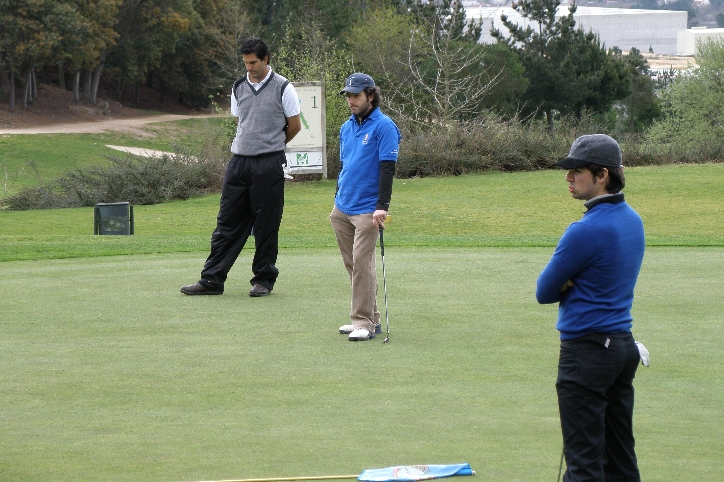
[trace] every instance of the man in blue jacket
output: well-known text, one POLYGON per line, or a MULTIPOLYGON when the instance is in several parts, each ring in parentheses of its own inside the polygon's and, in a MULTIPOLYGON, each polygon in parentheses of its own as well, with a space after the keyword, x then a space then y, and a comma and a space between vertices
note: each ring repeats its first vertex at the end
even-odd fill
POLYGON ((379 231, 383 229, 389 207, 401 134, 394 122, 379 109, 381 94, 372 77, 363 73, 353 73, 347 79, 340 95, 345 95, 352 115, 340 128, 340 173, 338 177, 334 207, 330 217, 345 267, 350 277, 352 292, 350 323, 340 326, 339 333, 347 334, 350 341, 363 341, 374 337, 380 331, 380 314, 376 305, 377 283, 375 260, 375 249, 379 231))
POLYGON ((584 135, 575 140, 567 157, 555 164, 569 170, 565 178, 573 198, 583 200, 587 209, 582 218, 568 227, 560 240, 550 261, 538 278, 536 296, 538 303, 559 303, 557 327, 561 339, 558 375, 556 384, 567 468, 564 482, 615 481, 640 482, 632 424, 634 393, 633 382, 640 358, 639 350, 631 333, 634 290, 644 255, 645 238, 642 219, 625 201, 621 191, 625 184, 620 147, 609 135, 584 135))

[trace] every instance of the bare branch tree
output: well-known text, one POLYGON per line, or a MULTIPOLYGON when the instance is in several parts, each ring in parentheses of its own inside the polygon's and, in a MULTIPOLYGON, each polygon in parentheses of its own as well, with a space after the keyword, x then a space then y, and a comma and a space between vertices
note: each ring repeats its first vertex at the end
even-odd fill
POLYGON ((503 72, 490 72, 490 68, 485 61, 486 46, 480 44, 459 40, 453 40, 444 34, 436 33, 431 28, 414 30, 410 38, 406 57, 392 66, 382 64, 384 78, 389 87, 387 107, 397 115, 415 124, 430 124, 447 125, 453 122, 472 119, 480 113, 481 103, 501 76, 503 72))
POLYGON ((211 40, 205 47, 201 54, 217 66, 223 76, 229 79, 236 79, 242 77, 245 72, 242 56, 239 49, 244 40, 256 34, 256 26, 246 12, 238 2, 227 2, 213 21, 209 25, 211 40))

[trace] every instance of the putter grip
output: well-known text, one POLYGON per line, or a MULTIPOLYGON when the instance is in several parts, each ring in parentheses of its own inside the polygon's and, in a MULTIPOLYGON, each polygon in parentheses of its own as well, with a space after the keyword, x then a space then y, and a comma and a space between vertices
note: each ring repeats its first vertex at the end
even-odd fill
POLYGON ((381 255, 384 256, 384 236, 383 234, 384 230, 381 226, 379 229, 380 241, 380 245, 381 255))

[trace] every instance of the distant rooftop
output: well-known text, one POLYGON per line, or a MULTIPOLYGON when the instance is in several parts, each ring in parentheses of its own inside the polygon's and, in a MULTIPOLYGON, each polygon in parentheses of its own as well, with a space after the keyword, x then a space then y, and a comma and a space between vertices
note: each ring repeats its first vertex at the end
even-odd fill
MULTIPOLYGON (((622 51, 634 47, 643 52, 653 51, 658 54, 677 54, 677 33, 687 28, 687 13, 682 11, 615 8, 580 6, 574 14, 577 27, 595 32, 606 47, 619 47, 622 51)), ((496 41, 489 33, 493 26, 501 31, 505 37, 508 33, 500 18, 503 14, 511 21, 523 27, 538 25, 535 21, 524 17, 512 7, 491 7, 466 7, 467 19, 483 19, 483 32, 481 43, 492 43, 496 41)), ((557 17, 568 15, 570 7, 561 5, 558 9, 557 17)))
MULTIPOLYGON (((616 8, 578 6, 576 11, 573 17, 586 16, 608 16, 631 15, 666 15, 671 13, 671 10, 652 10, 638 9, 616 8)), ((496 16, 496 13, 510 15, 510 12, 517 12, 513 7, 471 7, 465 7, 467 18, 471 18, 478 19, 481 15, 484 19, 496 16)), ((557 15, 561 16, 568 14, 570 5, 561 5, 558 10, 557 15)))

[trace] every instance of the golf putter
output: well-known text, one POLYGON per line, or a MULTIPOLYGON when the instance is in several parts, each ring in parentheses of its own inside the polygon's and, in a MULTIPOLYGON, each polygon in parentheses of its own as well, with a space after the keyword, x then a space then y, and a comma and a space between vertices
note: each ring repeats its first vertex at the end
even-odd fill
POLYGON ((380 246, 382 263, 383 271, 383 282, 384 298, 385 308, 386 328, 387 332, 386 337, 383 341, 383 343, 387 343, 389 340, 389 327, 388 304, 387 300, 386 279, 386 273, 384 257, 384 238, 383 234, 384 230, 381 226, 379 229, 380 241, 380 246))

